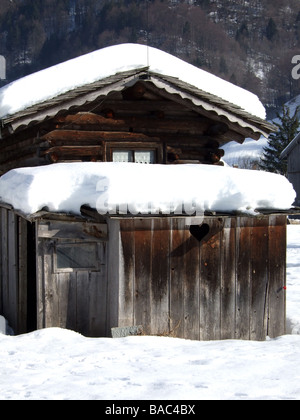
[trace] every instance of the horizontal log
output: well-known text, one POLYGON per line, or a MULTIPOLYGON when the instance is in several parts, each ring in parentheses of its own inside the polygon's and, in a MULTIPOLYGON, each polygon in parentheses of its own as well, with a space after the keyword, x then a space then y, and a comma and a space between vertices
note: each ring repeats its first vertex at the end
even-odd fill
POLYGON ((222 135, 226 134, 229 130, 229 128, 227 124, 223 123, 216 123, 218 124, 213 124, 207 129, 205 133, 206 135, 215 136, 222 135))
MULTIPOLYGON (((139 132, 155 134, 156 133, 163 133, 168 134, 175 133, 201 135, 210 127, 211 122, 200 118, 197 116, 194 118, 160 118, 164 115, 163 111, 157 110, 154 108, 145 115, 139 116, 138 115, 119 118, 106 118, 100 115, 89 113, 81 113, 74 115, 69 115, 66 117, 57 117, 55 121, 57 128, 76 129, 84 130, 123 131, 139 132)), ((108 114, 108 108, 103 111, 108 114)), ((110 111, 113 116, 115 111, 110 111)), ((134 106, 140 106, 140 102, 139 103, 134 106)))
POLYGON ((61 146, 57 147, 53 147, 47 150, 41 151, 40 155, 46 157, 50 162, 54 163, 59 161, 68 160, 85 160, 89 157, 89 160, 94 160, 96 161, 103 160, 103 148, 98 146, 61 146))
POLYGON ((37 146, 29 145, 25 147, 13 148, 15 149, 8 151, 10 152, 1 151, 0 156, 0 165, 23 158, 25 155, 29 154, 31 155, 36 154, 37 148, 37 146))
POLYGON ((201 164, 202 162, 198 160, 179 159, 173 162, 170 163, 174 164, 201 164))
POLYGON ((68 130, 56 130, 49 133, 42 137, 42 140, 48 141, 50 145, 54 146, 67 145, 76 145, 80 146, 89 145, 101 145, 105 142, 112 142, 116 141, 129 142, 133 142, 140 141, 138 142, 160 141, 160 139, 147 136, 141 133, 122 132, 102 131, 90 131, 68 130))
POLYGON ((187 156, 196 158, 211 155, 209 156, 215 155, 219 157, 219 159, 225 155, 225 154, 224 150, 220 149, 198 149, 200 150, 191 151, 187 151, 183 150, 181 154, 183 156, 187 156))
POLYGON ((164 135, 160 137, 162 142, 166 143, 169 147, 179 148, 183 148, 183 147, 187 150, 196 150, 200 148, 218 149, 220 145, 219 141, 212 137, 208 136, 195 136, 179 135, 175 136, 169 135, 166 136, 164 135))
POLYGON ((185 107, 180 106, 176 102, 172 101, 168 101, 161 99, 154 99, 154 97, 150 98, 149 96, 149 92, 147 92, 147 100, 139 101, 138 106, 136 101, 124 100, 105 100, 105 101, 100 109, 104 116, 103 110, 108 109, 113 110, 117 118, 123 118, 124 116, 135 115, 148 115, 154 111, 158 111, 164 115, 168 117, 191 117, 195 116, 200 119, 199 115, 185 107))
POLYGON ((218 163, 225 154, 224 150, 220 149, 199 148, 194 150, 188 150, 177 148, 173 148, 167 147, 167 158, 168 162, 176 163, 176 161, 188 161, 198 160, 202 163, 218 163))
POLYGON ((24 154, 20 157, 16 159, 11 159, 4 164, 1 164, 0 169, 1 167, 1 172, 2 174, 12 169, 15 169, 21 167, 31 167, 43 165, 45 162, 44 158, 41 158, 37 156, 36 151, 35 153, 25 154, 24 154))
POLYGON ((115 116, 127 110, 128 114, 133 113, 137 106, 136 102, 125 101, 119 102, 106 102, 102 110, 103 115, 99 115, 91 112, 81 112, 74 115, 60 116, 55 118, 56 128, 63 127, 70 129, 116 131, 140 131, 146 134, 156 134, 160 137, 161 134, 174 134, 205 135, 213 137, 222 145, 231 141, 236 141, 243 144, 245 137, 233 130, 226 124, 222 122, 217 122, 189 111, 182 112, 182 107, 174 103, 172 105, 167 101, 154 102, 148 101, 144 101, 138 104, 139 108, 145 108, 142 114, 133 116, 127 115, 120 117, 115 116), (167 114, 173 109, 173 119, 167 114))
POLYGON ((111 118, 105 118, 104 116, 100 115, 90 112, 80 112, 76 114, 71 114, 64 116, 59 116, 55 117, 54 122, 57 126, 57 128, 70 128, 67 126, 76 125, 80 126, 85 125, 90 126, 97 125, 101 125, 105 126, 110 125, 115 125, 115 120, 111 118), (107 120, 112 119, 112 122, 107 120))

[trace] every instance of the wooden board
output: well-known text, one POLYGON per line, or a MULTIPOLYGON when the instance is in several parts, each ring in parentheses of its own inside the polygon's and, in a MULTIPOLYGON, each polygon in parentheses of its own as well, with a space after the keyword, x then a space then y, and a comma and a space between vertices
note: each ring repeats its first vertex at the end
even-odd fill
MULTIPOLYGON (((220 253, 221 239, 220 232, 218 232, 208 240, 208 242, 203 241, 200 251, 200 332, 200 340, 217 340, 221 339, 221 320, 220 291, 221 285, 220 280, 221 276, 220 269, 220 253)), ((212 230, 213 230, 218 220, 204 220, 212 230)))
POLYGON ((270 216, 269 239, 269 275, 271 280, 269 285, 268 320, 268 336, 274 338, 286 333, 286 251, 287 247, 286 228, 286 216, 270 216))
POLYGON ((41 221, 38 225, 38 237, 52 239, 50 238, 70 239, 75 238, 78 240, 91 240, 91 238, 95 238, 98 240, 103 240, 107 239, 107 225, 105 224, 83 222, 79 223, 77 222, 49 221, 41 221))
POLYGON ((170 244, 168 232, 170 231, 169 219, 154 219, 152 227, 151 256, 151 270, 150 293, 150 302, 156 302, 156 305, 151 305, 151 331, 157 331, 157 335, 164 335, 170 331, 170 323, 171 321, 169 313, 169 300, 170 278, 170 263, 169 259, 170 249, 170 244))
POLYGON ((229 218, 225 220, 224 227, 221 233, 221 244, 220 279, 221 283, 220 288, 220 296, 221 306, 220 310, 221 330, 221 339, 229 339, 235 336, 236 328, 236 264, 237 260, 236 247, 236 228, 237 220, 233 218, 229 218))
POLYGON ((145 325, 144 330, 147 335, 151 333, 150 327, 151 325, 151 305, 150 296, 152 273, 152 249, 151 245, 152 239, 152 223, 151 219, 142 222, 142 229, 140 229, 140 222, 135 220, 134 245, 134 254, 135 258, 134 271, 135 275, 134 290, 134 325, 145 325))
POLYGON ((275 337, 285 332, 285 299, 283 286, 285 282, 285 243, 286 221, 285 216, 265 216, 260 218, 241 217, 220 219, 216 218, 204 218, 209 228, 206 236, 198 239, 190 233, 190 228, 185 219, 129 220, 121 220, 121 263, 123 275, 120 286, 122 301, 119 314, 123 325, 142 325, 147 334, 162 334, 191 339, 211 340, 226 339, 241 339, 264 340, 268 334, 275 337))
POLYGON ((251 243, 251 234, 252 230, 251 225, 251 220, 247 218, 238 217, 236 223, 236 297, 235 338, 237 339, 250 340, 250 310, 249 312, 251 297, 251 261, 250 257, 251 243))

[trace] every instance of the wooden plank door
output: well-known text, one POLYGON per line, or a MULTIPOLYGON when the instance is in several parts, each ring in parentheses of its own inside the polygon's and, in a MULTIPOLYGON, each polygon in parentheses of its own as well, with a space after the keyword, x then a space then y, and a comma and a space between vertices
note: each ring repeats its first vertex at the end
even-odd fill
POLYGON ((93 337, 105 336, 106 330, 106 304, 107 296, 106 253, 106 242, 102 241, 95 242, 58 239, 45 239, 39 239, 38 250, 38 328, 56 327, 65 328, 76 331, 86 336, 93 337))

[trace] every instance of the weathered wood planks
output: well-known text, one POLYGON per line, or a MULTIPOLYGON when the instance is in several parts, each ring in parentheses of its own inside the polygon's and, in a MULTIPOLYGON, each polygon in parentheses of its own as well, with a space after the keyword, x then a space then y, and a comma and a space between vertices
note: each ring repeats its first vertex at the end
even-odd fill
POLYGON ((215 234, 205 242, 205 238, 200 242, 190 234, 189 226, 185 225, 185 219, 170 219, 135 221, 121 220, 121 242, 124 291, 120 315, 124 327, 129 321, 135 325, 141 324, 147 333, 156 334, 169 334, 179 337, 204 340, 227 339, 234 338, 241 339, 264 340, 267 335, 277 336, 285 333, 285 300, 283 287, 285 283, 285 216, 274 216, 269 227, 269 216, 259 218, 240 217, 225 218, 222 230, 217 218, 206 218, 205 222, 215 234), (122 312, 126 307, 126 317, 122 312))
POLYGON ((107 245, 105 239, 106 225, 90 225, 83 223, 69 224, 54 222, 48 224, 40 223, 38 231, 38 328, 56 327, 72 329, 88 336, 105 336, 107 325, 107 245), (77 247, 77 252, 85 252, 85 247, 90 250, 93 243, 96 247, 96 255, 88 254, 86 263, 81 257, 82 266, 75 264, 76 269, 72 263, 69 267, 59 267, 57 263, 57 252, 59 246, 72 248, 77 247), (73 228, 73 238, 70 232, 73 228), (96 257, 95 263, 91 260, 96 257))
POLYGON ((56 220, 36 220, 34 228, 26 221, 9 209, 1 208, 0 213, 1 218, 0 303, 0 310, 18 334, 26 332, 32 313, 36 310, 37 328, 58 327, 73 329, 87 336, 110 336, 111 328, 142 325, 145 334, 164 335, 200 340, 239 339, 264 340, 267 336, 276 337, 285 333, 286 313, 286 215, 269 215, 258 217, 205 217, 198 227, 191 228, 191 219, 166 217, 148 218, 109 218, 106 223, 87 223, 56 220), (58 263, 57 253, 59 248, 65 251, 65 258, 58 263), (80 266, 67 261, 78 254, 80 266), (37 248, 30 236, 36 231, 37 248), (36 274, 32 266, 36 258, 36 274))
POLYGON ((0 312, 4 314, 13 330, 21 333, 26 332, 27 328, 27 261, 27 222, 15 215, 13 211, 1 208, 0 213, 1 236, 0 243, 1 261, 0 270, 0 312))

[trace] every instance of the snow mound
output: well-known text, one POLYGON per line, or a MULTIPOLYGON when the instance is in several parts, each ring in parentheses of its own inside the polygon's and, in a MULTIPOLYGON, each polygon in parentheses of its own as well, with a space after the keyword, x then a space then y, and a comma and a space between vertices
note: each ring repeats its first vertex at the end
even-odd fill
MULTIPOLYGON (((162 337, 130 337, 121 339, 101 338, 87 338, 66 330, 48 329, 16 337, 0 336, 0 400, 18 399, 27 400, 150 400, 152 405, 154 400, 223 400, 300 399, 299 379, 300 373, 300 336, 287 336, 264 342, 233 341, 200 342, 162 337)), ((107 401, 107 406, 113 406, 107 401)))
POLYGON ((189 215, 202 214, 206 211, 230 212, 236 211, 252 213, 258 208, 287 210, 292 207, 296 194, 292 185, 285 177, 271 173, 205 165, 145 165, 130 163, 62 163, 42 167, 14 169, 0 178, 0 200, 27 214, 32 214, 44 208, 54 212, 68 212, 80 215, 81 205, 87 205, 98 210, 100 214, 162 214, 189 215))
POLYGON ((14 335, 14 333, 10 326, 9 326, 8 322, 4 317, 0 315, 0 335, 14 335))
POLYGON ((103 79, 121 72, 149 67, 150 71, 163 75, 175 77, 203 91, 217 96, 240 107, 249 113, 265 120, 266 114, 265 109, 257 96, 243 89, 158 49, 137 44, 122 44, 101 49, 35 73, 13 82, 3 87, 0 91, 0 119, 10 115, 74 89, 103 79))

